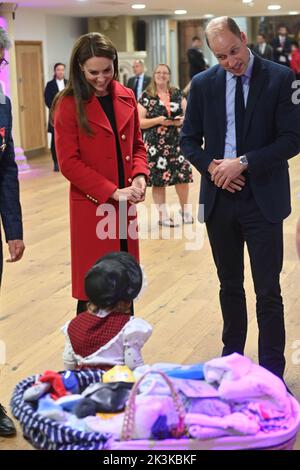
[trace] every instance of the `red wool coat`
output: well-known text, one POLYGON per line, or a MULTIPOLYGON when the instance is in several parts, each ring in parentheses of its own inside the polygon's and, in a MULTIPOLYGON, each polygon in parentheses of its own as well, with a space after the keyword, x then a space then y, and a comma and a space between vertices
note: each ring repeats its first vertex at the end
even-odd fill
MULTIPOLYGON (((79 126, 77 122, 75 100, 71 95, 63 98, 55 113, 54 120, 56 148, 61 172, 70 182, 70 222, 71 244, 72 284, 72 297, 83 300, 87 299, 84 289, 84 277, 87 271, 95 262, 99 258, 108 253, 120 250, 119 227, 119 204, 109 198, 118 187, 118 177, 117 152, 114 133, 103 109, 95 96, 86 104, 87 119, 93 132, 92 136, 87 135, 79 126)), ((125 180, 126 186, 130 186, 135 176, 142 174, 148 176, 149 172, 145 148, 142 140, 136 103, 133 92, 116 81, 112 81, 111 89, 117 129, 123 161, 125 180)), ((127 220, 124 227, 127 232, 128 251, 137 259, 139 258, 138 247, 136 209, 134 205, 127 204, 127 220)))

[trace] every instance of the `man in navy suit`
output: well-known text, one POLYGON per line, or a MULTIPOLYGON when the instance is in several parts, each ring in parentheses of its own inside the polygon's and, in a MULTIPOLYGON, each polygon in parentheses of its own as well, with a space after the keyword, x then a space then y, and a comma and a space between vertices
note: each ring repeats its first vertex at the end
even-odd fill
POLYGON ((247 47, 247 35, 240 31, 233 19, 226 17, 212 19, 206 30, 207 42, 220 64, 196 76, 192 81, 181 139, 182 149, 185 155, 201 174, 200 203, 204 205, 204 218, 220 283, 220 301, 224 324, 222 338, 224 345, 222 354, 227 355, 236 352, 243 355, 247 331, 247 313, 244 286, 244 244, 247 244, 257 302, 257 319, 259 331, 259 363, 282 379, 284 371, 285 328, 280 283, 280 276, 283 260, 283 220, 291 212, 288 160, 300 152, 300 107, 292 97, 294 76, 290 69, 253 55, 247 47))
POLYGON ((272 44, 274 51, 274 61, 282 65, 290 66, 290 62, 291 48, 292 44, 291 41, 287 35, 287 28, 283 25, 278 26, 278 32, 277 36, 273 40, 272 44))
MULTIPOLYGON (((65 78, 65 65, 62 63, 56 63, 53 70, 54 74, 52 81, 47 82, 44 93, 45 103, 49 110, 50 111, 53 101, 56 95, 66 87, 67 81, 65 78)), ((48 127, 48 132, 51 133, 51 153, 54 166, 52 171, 58 172, 59 168, 57 158, 55 144, 54 128, 51 123, 49 118, 48 127)))
MULTIPOLYGON (((15 262, 21 259, 25 248, 23 241, 22 219, 19 195, 18 170, 15 161, 14 146, 11 133, 12 129, 12 123, 11 104, 9 98, 4 95, 1 88, 0 93, 0 214, 10 255, 9 262, 15 262)), ((0 403, 0 436, 6 436, 15 434, 16 430, 12 421, 6 414, 5 410, 0 403)), ((0 70, 8 64, 7 60, 4 58, 5 50, 10 46, 10 42, 6 32, 0 27, 0 70)), ((2 276, 3 260, 1 234, 0 230, 0 286, 2 276)))
POLYGON ((269 60, 273 60, 274 54, 273 47, 268 44, 267 44, 265 35, 263 33, 259 33, 257 36, 257 44, 253 47, 253 51, 258 55, 263 58, 269 60))
POLYGON ((152 78, 144 73, 145 69, 145 65, 143 60, 142 59, 138 59, 134 61, 132 68, 135 75, 129 78, 127 83, 126 86, 134 91, 137 102, 138 101, 142 93, 150 83, 152 78))

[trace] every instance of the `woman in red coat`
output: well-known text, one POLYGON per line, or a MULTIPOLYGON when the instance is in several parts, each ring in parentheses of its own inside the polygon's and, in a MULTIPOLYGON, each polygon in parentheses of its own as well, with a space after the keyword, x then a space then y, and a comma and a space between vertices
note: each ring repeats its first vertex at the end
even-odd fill
POLYGON ((70 181, 70 203, 72 290, 73 297, 78 299, 77 313, 86 310, 86 295, 84 289, 84 276, 98 258, 110 252, 127 251, 138 259, 139 255, 137 229, 136 204, 144 200, 146 188, 146 179, 149 173, 146 154, 141 134, 134 92, 117 82, 118 72, 118 62, 117 51, 109 39, 97 32, 81 36, 74 45, 70 62, 70 80, 53 105, 56 146, 61 173, 70 181))
POLYGON ((296 79, 299 80, 300 78, 300 53, 299 46, 296 40, 293 43, 292 41, 291 52, 291 58, 290 65, 294 72, 296 76, 296 79))

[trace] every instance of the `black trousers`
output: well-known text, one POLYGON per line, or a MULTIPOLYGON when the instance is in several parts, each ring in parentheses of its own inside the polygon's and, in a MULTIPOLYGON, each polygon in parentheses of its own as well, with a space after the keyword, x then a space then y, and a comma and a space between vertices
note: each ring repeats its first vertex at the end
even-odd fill
POLYGON ((55 140, 54 131, 51 134, 51 148, 50 146, 52 158, 55 166, 59 165, 58 164, 56 150, 55 144, 55 140))
POLYGON ((283 257, 283 223, 270 223, 265 219, 256 203, 248 183, 240 193, 232 194, 225 190, 219 190, 213 211, 206 224, 211 247, 220 283, 220 301, 224 324, 222 338, 224 346, 222 356, 237 352, 243 355, 247 332, 247 313, 245 293, 243 285, 244 279, 244 244, 246 243, 249 254, 253 281, 256 295, 256 311, 259 334, 258 346, 259 364, 266 368, 278 376, 282 378, 285 365, 284 351, 285 345, 285 333, 283 307, 280 285, 280 273, 282 269, 283 257))
POLYGON ((0 238, 0 289, 1 287, 2 276, 3 268, 3 259, 2 242, 0 238))

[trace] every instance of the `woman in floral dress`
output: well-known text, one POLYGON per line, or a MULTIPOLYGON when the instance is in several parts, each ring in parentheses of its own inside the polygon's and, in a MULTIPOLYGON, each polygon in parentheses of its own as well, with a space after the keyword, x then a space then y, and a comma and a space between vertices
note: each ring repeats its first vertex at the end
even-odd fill
POLYGON ((144 140, 147 151, 150 174, 147 185, 152 186, 153 199, 159 211, 159 224, 172 227, 177 225, 169 215, 166 206, 166 186, 174 185, 180 202, 182 219, 183 223, 193 223, 192 215, 186 209, 188 203, 189 183, 193 181, 191 167, 180 151, 179 140, 179 135, 187 102, 179 89, 170 86, 170 68, 165 64, 159 64, 155 69, 150 84, 143 93, 139 101, 138 107, 141 127, 143 131, 144 140))

